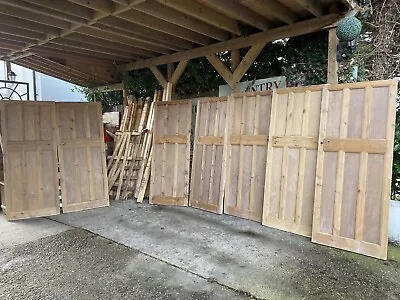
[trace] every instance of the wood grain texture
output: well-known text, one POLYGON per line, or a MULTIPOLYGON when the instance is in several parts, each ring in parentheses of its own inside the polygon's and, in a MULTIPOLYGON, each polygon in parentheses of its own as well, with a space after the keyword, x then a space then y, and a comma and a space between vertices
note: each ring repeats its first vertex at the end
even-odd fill
POLYGON ((153 145, 151 165, 150 204, 188 206, 189 188, 190 148, 191 119, 192 107, 191 101, 185 101, 176 101, 156 102, 155 108, 153 145))
POLYGON ((263 225, 272 227, 306 236, 311 236, 312 220, 312 214, 314 202, 314 187, 316 167, 316 153, 320 120, 320 113, 322 97, 322 85, 318 90, 314 87, 308 89, 303 87, 273 91, 272 109, 270 125, 268 153, 266 172, 263 215, 263 225))
POLYGON ((228 101, 229 111, 228 116, 227 137, 226 141, 227 145, 227 161, 225 191, 224 213, 256 221, 261 222, 262 214, 263 200, 265 177, 265 170, 267 155, 269 124, 271 109, 271 93, 262 93, 240 94, 231 96, 228 101))
POLYGON ((198 101, 197 110, 195 136, 190 197, 190 206, 216 213, 221 214, 223 210, 224 184, 222 185, 225 166, 225 145, 224 141, 225 137, 225 130, 227 122, 227 117, 228 101, 227 97, 221 97, 219 98, 203 98, 198 101))
POLYGON ((314 242, 386 260, 387 253, 388 217, 390 201, 390 182, 392 163, 395 116, 395 108, 397 88, 397 81, 382 81, 339 85, 328 85, 325 90, 326 96, 323 100, 323 108, 321 112, 321 123, 318 152, 317 181, 316 186, 312 240, 314 242))
POLYGON ((60 214, 57 162, 57 148, 56 113, 55 103, 49 102, 1 101, 0 107, 1 111, 1 132, 5 175, 4 182, 4 196, 3 201, 7 209, 7 219, 14 220, 60 214))
POLYGON ((58 149, 59 153, 61 192, 64 212, 70 212, 83 210, 100 207, 109 206, 107 170, 105 159, 105 150, 103 133, 101 105, 98 103, 56 103, 57 122, 59 142, 58 149))

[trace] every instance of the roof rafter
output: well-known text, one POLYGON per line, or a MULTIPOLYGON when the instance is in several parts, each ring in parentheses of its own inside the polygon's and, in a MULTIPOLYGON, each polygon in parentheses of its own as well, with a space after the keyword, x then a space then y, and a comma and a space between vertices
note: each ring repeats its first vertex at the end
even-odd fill
POLYGON ((232 19, 237 18, 241 21, 257 28, 261 30, 265 30, 271 27, 271 24, 263 17, 257 13, 251 10, 245 6, 235 1, 227 0, 198 0, 201 2, 213 8, 218 10, 222 13, 232 18, 232 19))
POLYGON ((306 9, 315 16, 319 17, 323 15, 324 14, 323 9, 322 3, 318 0, 296 0, 300 5, 306 9))
POLYGON ((256 11, 267 18, 276 18, 288 24, 294 24, 298 20, 298 16, 286 6, 275 0, 237 0, 242 4, 248 7, 254 11, 256 11))
POLYGON ((193 17, 216 27, 230 32, 237 35, 242 35, 236 20, 230 18, 200 3, 195 1, 190 2, 186 0, 155 0, 158 2, 166 5, 193 17))
POLYGON ((163 5, 158 5, 153 1, 149 0, 135 7, 135 10, 140 11, 154 17, 164 20, 191 30, 204 35, 215 39, 221 41, 229 39, 229 33, 221 29, 199 20, 191 16, 163 5))
POLYGON ((101 30, 112 34, 119 35, 135 40, 141 39, 141 40, 164 47, 168 49, 175 50, 180 51, 178 50, 189 49, 195 47, 195 44, 189 41, 158 31, 121 19, 114 17, 108 17, 91 26, 91 28, 98 27, 102 26, 101 30))
POLYGON ((32 31, 42 33, 48 34, 57 35, 61 33, 61 30, 57 28, 49 26, 44 25, 39 23, 26 20, 11 16, 5 15, 0 14, 0 24, 8 25, 9 26, 32 31))
MULTIPOLYGON (((63 30, 60 35, 47 35, 45 39, 42 39, 36 43, 29 44, 25 48, 18 51, 14 51, 9 54, 8 58, 12 60, 12 55, 22 51, 26 51, 36 46, 40 45, 44 45, 50 42, 58 37, 64 37, 72 33, 77 29, 83 26, 91 25, 104 18, 110 15, 115 15, 128 10, 132 8, 135 4, 144 1, 142 0, 133 0, 130 4, 126 6, 122 6, 118 5, 117 9, 115 9, 110 13, 105 13, 98 15, 90 20, 86 22, 77 22, 74 24, 68 24, 66 25, 68 29, 63 30)), ((68 0, 72 2, 79 4, 86 4, 82 6, 92 5, 93 4, 98 5, 104 3, 109 3, 111 7, 115 6, 108 0, 98 0, 94 1, 86 0, 68 0)), ((13 5, 21 5, 25 9, 32 10, 32 4, 25 2, 25 5, 22 5, 21 0, 13 0, 13 5)), ((4 0, 0 0, 0 3, 5 3, 6 5, 8 1, 4 0)), ((16 15, 24 15, 20 13, 16 15)), ((47 12, 47 9, 43 10, 47 12)))
POLYGON ((221 42, 185 51, 159 57, 152 59, 145 60, 124 64, 119 67, 120 71, 127 71, 176 62, 205 56, 211 53, 217 53, 225 51, 239 49, 251 46, 257 44, 271 42, 278 39, 302 35, 320 30, 326 26, 331 24, 343 18, 343 14, 339 13, 334 13, 321 17, 299 22, 293 25, 288 25, 243 37, 239 37, 225 42, 221 42))

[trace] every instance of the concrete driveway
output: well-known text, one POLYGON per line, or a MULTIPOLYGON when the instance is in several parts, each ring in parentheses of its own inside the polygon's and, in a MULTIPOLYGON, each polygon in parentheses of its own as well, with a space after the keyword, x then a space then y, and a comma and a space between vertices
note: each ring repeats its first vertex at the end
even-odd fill
POLYGON ((43 222, 34 232, 43 232, 43 236, 30 237, 26 242, 11 243, 3 241, 4 220, 0 219, 0 295, 6 295, 6 299, 247 299, 255 298, 262 299, 400 299, 400 249, 390 247, 389 260, 385 262, 330 248, 312 244, 309 239, 262 226, 257 223, 229 216, 220 216, 191 208, 150 206, 127 201, 113 203, 111 207, 53 217, 53 221, 45 219, 30 221, 6 223, 6 229, 21 224, 30 228, 37 222, 43 222), (39 230, 41 225, 47 230, 39 230))

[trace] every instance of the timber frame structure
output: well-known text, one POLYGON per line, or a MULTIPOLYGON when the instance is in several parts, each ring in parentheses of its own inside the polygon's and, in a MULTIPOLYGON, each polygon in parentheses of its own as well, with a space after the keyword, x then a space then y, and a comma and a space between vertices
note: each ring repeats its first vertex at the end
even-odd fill
MULTIPOLYGON (((166 97, 170 98, 174 86, 178 81, 190 59, 206 57, 233 90, 266 44, 278 39, 292 37, 334 27, 345 15, 356 13, 359 8, 355 0, 175 0, 0 0, 0 59, 8 61, 79 85, 106 91, 110 85, 113 90, 122 88, 121 83, 124 72, 149 67, 160 83, 168 92, 166 97), (232 64, 229 70, 216 54, 224 51, 232 51, 232 64), (168 76, 163 75, 157 66, 168 64, 168 76), (239 49, 251 47, 244 58, 240 58, 239 49)), ((328 82, 333 83, 337 80, 335 59, 336 47, 336 38, 331 28, 328 74, 328 82)))

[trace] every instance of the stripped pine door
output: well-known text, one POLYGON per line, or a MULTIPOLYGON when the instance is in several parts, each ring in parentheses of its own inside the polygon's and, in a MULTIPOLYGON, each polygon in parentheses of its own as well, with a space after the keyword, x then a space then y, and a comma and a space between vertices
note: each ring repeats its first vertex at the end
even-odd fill
POLYGON ((378 258, 387 259, 388 226, 388 217, 390 201, 391 175, 394 137, 397 85, 397 81, 379 81, 339 85, 329 85, 323 92, 319 141, 312 241, 316 243, 327 245, 378 258))
POLYGON ((227 158, 224 213, 252 220, 262 222, 262 217, 266 164, 271 106, 271 92, 260 92, 256 93, 241 94, 230 96, 228 102, 229 111, 228 115, 227 158))
POLYGON ((107 178, 107 171, 105 159, 105 151, 101 113, 101 107, 100 103, 56 103, 59 143, 59 158, 62 202, 64 212, 69 212, 100 207, 108 206, 109 202, 107 178))
POLYGON ((12 220, 60 214, 59 190, 57 164, 57 144, 55 104, 51 102, 1 101, 1 125, 2 141, 5 176, 4 188, 5 198, 5 204, 7 211, 7 219, 12 220))
POLYGON ((190 158, 190 145, 191 123, 192 102, 187 99, 182 101, 177 101, 157 102, 155 110, 153 150, 152 156, 151 169, 150 202, 152 204, 188 206, 189 186, 190 158))
POLYGON ((269 139, 265 187, 263 219, 263 224, 271 227, 311 237, 312 225, 312 218, 314 202, 314 192, 317 156, 317 148, 322 92, 322 86, 314 86, 276 90, 273 95, 269 139))
POLYGON ((225 166, 224 151, 224 141, 227 118, 227 97, 209 98, 200 99, 197 106, 196 126, 195 133, 191 181, 190 201, 190 205, 194 207, 221 214, 223 210, 224 184, 224 171, 225 166))

